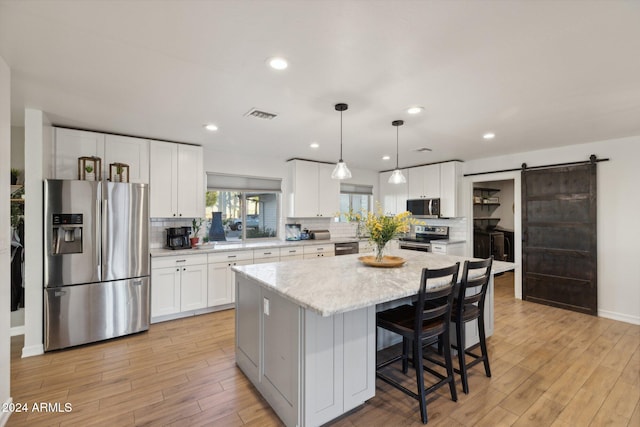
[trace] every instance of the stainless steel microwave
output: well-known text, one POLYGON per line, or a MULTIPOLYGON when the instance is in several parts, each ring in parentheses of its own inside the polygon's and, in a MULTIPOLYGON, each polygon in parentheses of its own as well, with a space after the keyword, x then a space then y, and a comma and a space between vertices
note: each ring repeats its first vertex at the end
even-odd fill
POLYGON ((420 199, 411 199, 407 200, 407 211, 411 212, 413 216, 428 218, 436 218, 440 217, 440 198, 424 198, 420 199))

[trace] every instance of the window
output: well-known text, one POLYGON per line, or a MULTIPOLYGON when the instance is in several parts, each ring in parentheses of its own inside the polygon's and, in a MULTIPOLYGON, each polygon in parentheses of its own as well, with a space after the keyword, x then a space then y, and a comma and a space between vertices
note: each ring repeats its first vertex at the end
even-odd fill
POLYGON ((372 186, 348 184, 341 183, 340 206, 340 222, 348 222, 350 215, 371 211, 371 205, 373 190, 372 186))
POLYGON ((226 175, 208 174, 207 179, 208 190, 206 194, 207 235, 212 240, 221 240, 242 242, 247 240, 265 238, 276 238, 278 234, 280 195, 280 180, 226 175))

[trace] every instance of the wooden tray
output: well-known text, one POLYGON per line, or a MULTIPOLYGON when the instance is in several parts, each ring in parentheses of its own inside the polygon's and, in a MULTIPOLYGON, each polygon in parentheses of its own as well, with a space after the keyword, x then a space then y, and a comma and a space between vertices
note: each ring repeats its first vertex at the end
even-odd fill
POLYGON ((376 261, 376 256, 363 256, 358 258, 361 262, 368 266, 386 268, 393 268, 402 266, 406 261, 404 258, 393 256, 384 256, 381 262, 376 261))

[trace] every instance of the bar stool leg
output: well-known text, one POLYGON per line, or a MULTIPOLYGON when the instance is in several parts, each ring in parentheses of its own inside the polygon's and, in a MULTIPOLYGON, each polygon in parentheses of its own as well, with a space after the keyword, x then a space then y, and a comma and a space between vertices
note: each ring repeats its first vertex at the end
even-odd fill
POLYGON ((419 399, 421 416, 423 424, 427 424, 427 413, 425 392, 424 383, 423 358, 422 347, 422 343, 418 340, 414 340, 413 345, 413 351, 414 357, 413 364, 415 368, 419 399))
POLYGON ((450 338, 448 332, 442 335, 443 339, 438 341, 440 347, 440 343, 444 343, 444 355, 447 374, 451 379, 449 383, 450 390, 452 399, 454 402, 457 401, 457 393, 455 385, 455 376, 452 359, 451 352, 450 338))
POLYGON ((459 366, 463 388, 463 393, 468 394, 469 392, 467 374, 465 359, 465 333, 464 329, 465 325, 464 322, 456 322, 456 332, 458 352, 458 356, 459 366))
POLYGON ((489 362, 488 353, 486 345, 485 330, 484 320, 484 316, 480 316, 477 320, 478 321, 479 335, 481 351, 485 369, 486 376, 491 378, 491 372, 489 362))

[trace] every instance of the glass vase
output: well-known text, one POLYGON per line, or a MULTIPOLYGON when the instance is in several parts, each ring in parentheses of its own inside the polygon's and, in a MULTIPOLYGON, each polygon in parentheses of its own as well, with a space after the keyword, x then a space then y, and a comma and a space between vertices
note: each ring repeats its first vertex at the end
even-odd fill
POLYGON ((382 262, 383 260, 384 254, 384 250, 387 242, 376 242, 376 259, 375 257, 376 262, 382 262))

